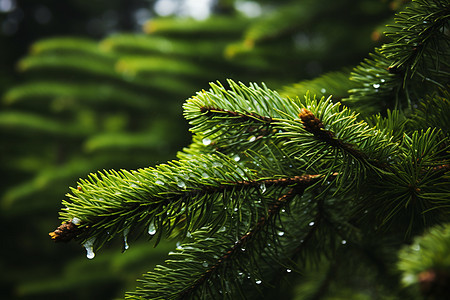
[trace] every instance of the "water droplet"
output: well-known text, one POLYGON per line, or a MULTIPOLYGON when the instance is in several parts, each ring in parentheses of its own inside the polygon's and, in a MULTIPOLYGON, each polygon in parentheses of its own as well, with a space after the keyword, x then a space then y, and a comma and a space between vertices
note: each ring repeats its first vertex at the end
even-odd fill
POLYGON ((181 244, 182 243, 178 241, 176 244, 176 249, 179 250, 183 250, 183 248, 181 244))
POLYGON ((259 285, 260 284, 263 282, 260 280, 256 280, 255 283, 259 285))
POLYGON ((205 178, 209 178, 209 175, 208 174, 204 172, 203 174, 202 172, 202 177, 205 178))
POLYGON ((164 185, 164 182, 158 179, 158 180, 155 181, 155 184, 160 185, 164 185))
POLYGON ((293 271, 290 269, 286 269, 287 274, 288 273, 291 273, 293 271))
POLYGON ((208 264, 205 260, 202 264, 202 266, 206 268, 207 266, 208 268, 208 264))
POLYGON ((123 231, 124 243, 124 250, 127 250, 129 247, 127 240, 129 232, 129 230, 131 229, 127 228, 123 231))
POLYGON ((278 236, 282 236, 286 233, 282 231, 278 231, 277 234, 278 236))
POLYGON ((135 184, 131 184, 130 187, 135 188, 139 187, 135 184))
POLYGON ((244 274, 244 273, 239 271, 238 274, 238 276, 243 276, 244 274))
POLYGON ((421 248, 419 244, 414 244, 412 247, 412 249, 416 251, 420 251, 421 248))
POLYGON ((178 181, 177 184, 178 187, 182 188, 186 188, 186 185, 184 181, 178 181))
POLYGON ((314 224, 314 221, 311 222, 307 225, 311 226, 314 226, 315 222, 314 224))
POLYGON ((247 250, 245 248, 241 248, 241 251, 244 252, 247 250))
POLYGON ((264 193, 266 191, 266 187, 264 183, 261 183, 260 187, 261 193, 264 193))
POLYGON ((322 88, 321 91, 321 93, 326 93, 326 89, 324 88, 322 88))
POLYGON ((374 86, 373 87, 376 89, 378 89, 380 86, 381 85, 376 83, 372 85, 374 86))
POLYGON ((219 168, 223 166, 220 162, 213 162, 212 165, 214 167, 218 167, 219 168))
POLYGON ((383 83, 387 80, 384 79, 379 80, 383 83))
POLYGON ((80 225, 81 221, 79 218, 75 217, 70 221, 75 225, 80 225))
POLYGON ((344 245, 348 242, 346 240, 342 240, 341 243, 342 244, 344 245))
POLYGON ((281 208, 281 212, 284 213, 287 211, 283 208, 282 210, 281 208))
POLYGON ((202 141, 202 143, 206 146, 207 146, 211 144, 211 140, 208 138, 204 138, 202 141))
POLYGON ((187 238, 192 238, 192 236, 190 232, 187 232, 186 235, 187 238))
POLYGON ((233 158, 233 160, 237 162, 241 160, 239 159, 241 159, 239 155, 235 155, 233 158))
POLYGON ((255 136, 251 136, 249 139, 249 142, 253 142, 257 139, 256 138, 255 136))
POLYGON ((368 212, 367 208, 364 212, 366 215, 368 212))
POLYGON ((93 245, 95 241, 96 238, 94 237, 92 237, 87 240, 86 241, 83 245, 85 248, 87 252, 86 257, 89 259, 93 259, 95 256, 95 254, 93 250, 93 245))
POLYGON ((234 211, 237 212, 238 210, 237 206, 236 208, 235 206, 234 211))
POLYGON ((148 228, 148 234, 152 236, 156 234, 156 230, 157 231, 155 226, 153 222, 151 223, 150 224, 148 228))
POLYGON ((225 232, 226 231, 226 227, 224 226, 223 226, 217 231, 220 232, 225 232))

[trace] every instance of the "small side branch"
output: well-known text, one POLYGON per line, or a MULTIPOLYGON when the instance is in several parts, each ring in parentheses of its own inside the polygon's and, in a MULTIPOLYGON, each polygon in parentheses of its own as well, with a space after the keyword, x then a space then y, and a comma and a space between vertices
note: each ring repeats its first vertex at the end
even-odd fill
MULTIPOLYGON (((355 158, 359 160, 363 161, 367 160, 367 156, 362 152, 356 149, 353 144, 346 143, 340 139, 336 138, 335 134, 332 131, 324 129, 324 126, 321 120, 316 117, 312 112, 304 108, 302 109, 298 116, 299 116, 303 125, 305 130, 311 133, 318 139, 334 147, 340 148, 355 158)), ((382 167, 377 162, 376 165, 378 167, 382 167)))
POLYGON ((272 118, 259 115, 254 113, 250 113, 246 114, 238 112, 226 110, 221 108, 213 107, 208 106, 208 107, 205 106, 200 108, 201 113, 208 114, 208 115, 216 113, 224 114, 241 119, 243 121, 252 121, 257 120, 261 122, 269 124, 273 122, 272 118))
MULTIPOLYGON (((267 223, 277 215, 283 207, 291 201, 295 196, 303 193, 306 187, 306 181, 304 186, 296 186, 289 189, 287 193, 278 198, 276 202, 269 207, 267 216, 261 217, 252 230, 243 235, 224 255, 217 260, 216 264, 212 266, 188 288, 181 293, 178 298, 183 299, 190 294, 203 283, 212 277, 215 272, 229 261, 242 253, 241 249, 252 240, 255 239, 258 233, 262 232, 267 223)), ((308 182, 311 183, 310 179, 308 182)))

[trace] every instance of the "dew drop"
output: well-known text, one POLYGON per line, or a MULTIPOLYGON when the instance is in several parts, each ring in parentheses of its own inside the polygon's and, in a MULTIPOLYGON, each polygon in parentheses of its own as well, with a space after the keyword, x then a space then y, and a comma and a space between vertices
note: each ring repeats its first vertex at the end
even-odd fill
POLYGON ((256 280, 255 283, 259 285, 260 284, 263 282, 260 280, 256 280))
POLYGON ((412 249, 416 251, 420 251, 421 248, 419 244, 416 244, 412 246, 412 249))
POLYGON ((281 209, 281 212, 284 213, 287 211, 285 209, 281 209))
POLYGON ((224 226, 223 226, 217 231, 220 232, 225 232, 226 231, 226 227, 224 226))
POLYGON ((342 240, 341 243, 342 244, 344 245, 348 242, 346 240, 342 240))
POLYGON ((261 193, 264 193, 266 190, 266 186, 263 182, 260 186, 261 193))
POLYGON ((313 221, 309 223, 309 226, 314 226, 315 222, 314 224, 314 221, 313 221))
POLYGON ((160 185, 164 185, 164 182, 158 179, 158 180, 155 181, 155 184, 160 185))
POLYGON ((288 273, 291 273, 293 271, 290 269, 286 269, 287 274, 288 273))
POLYGON ((192 236, 190 232, 187 232, 186 237, 188 238, 192 238, 192 236))
POLYGON ((186 185, 184 181, 178 181, 177 184, 178 187, 182 188, 186 188, 186 185))
POLYGON ((203 174, 202 172, 202 178, 209 178, 209 175, 208 174, 204 172, 203 174))
POLYGON ((220 162, 213 162, 212 165, 214 167, 218 167, 219 168, 223 166, 220 162))
POLYGON ((75 217, 70 221, 75 225, 80 225, 81 221, 79 218, 75 217))
POLYGON ((207 146, 211 144, 211 140, 208 138, 204 138, 202 141, 202 143, 206 146, 207 146))
POLYGON ((378 89, 380 86, 381 85, 376 83, 372 85, 374 86, 373 87, 376 89, 378 89))
POLYGON ((233 158, 233 160, 237 162, 241 160, 239 159, 241 159, 239 155, 235 155, 233 158))
POLYGON ((255 136, 251 136, 249 139, 249 142, 253 142, 257 139, 256 138, 255 136))
POLYGON ((387 80, 384 79, 379 80, 383 83, 387 80))
POLYGON ((129 246, 127 241, 129 232, 129 228, 127 228, 123 231, 124 243, 124 250, 126 250, 130 247, 129 246))
POLYGON ((237 206, 236 208, 235 206, 234 211, 237 212, 238 210, 237 206))
POLYGON ((326 89, 324 88, 322 88, 321 91, 321 93, 324 93, 322 94, 326 93, 326 89))
POLYGON ((205 260, 202 264, 202 266, 206 268, 207 266, 208 268, 208 264, 205 260))
POLYGON ((183 250, 183 248, 181 244, 181 242, 177 242, 176 245, 176 249, 179 250, 183 250))
POLYGON ((244 252, 247 250, 245 248, 241 248, 241 251, 244 252))
POLYGON ((155 226, 153 222, 151 223, 150 224, 148 228, 148 234, 152 236, 156 234, 156 230, 157 231, 155 226))
POLYGON ((95 254, 93 250, 93 245, 95 241, 95 237, 92 237, 88 239, 83 245, 85 248, 87 252, 86 257, 89 259, 93 259, 95 256, 95 254))
POLYGON ((278 236, 282 236, 286 233, 282 231, 278 231, 277 234, 278 236))

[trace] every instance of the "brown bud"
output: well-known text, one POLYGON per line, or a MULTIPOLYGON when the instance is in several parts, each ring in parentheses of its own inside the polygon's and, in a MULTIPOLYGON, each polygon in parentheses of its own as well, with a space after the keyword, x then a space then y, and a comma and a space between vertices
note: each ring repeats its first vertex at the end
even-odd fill
POLYGON ((76 224, 72 223, 72 221, 67 221, 69 222, 63 222, 57 229, 52 232, 49 233, 49 235, 53 241, 58 242, 67 242, 71 240, 76 237, 80 230, 77 226, 76 224))
POLYGON ((324 128, 324 126, 322 122, 317 118, 316 118, 312 112, 304 108, 302 108, 300 114, 298 115, 300 118, 306 130, 312 133, 316 133, 320 132, 320 130, 324 128))

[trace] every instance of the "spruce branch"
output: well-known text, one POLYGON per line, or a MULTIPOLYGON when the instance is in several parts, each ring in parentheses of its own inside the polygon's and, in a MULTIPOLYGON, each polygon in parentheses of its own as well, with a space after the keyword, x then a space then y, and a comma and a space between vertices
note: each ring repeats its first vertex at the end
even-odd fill
MULTIPOLYGON (((288 246, 280 244, 282 239, 290 239, 298 235, 290 231, 298 231, 299 226, 304 231, 300 234, 305 236, 305 242, 301 241, 302 247, 313 248, 309 241, 319 225, 312 225, 311 220, 308 216, 301 227, 298 218, 291 217, 289 221, 281 221, 280 216, 296 197, 302 196, 305 190, 317 181, 318 176, 302 176, 295 179, 296 184, 288 189, 274 202, 269 206, 267 213, 254 222, 250 230, 236 229, 241 233, 237 239, 229 230, 225 231, 221 229, 212 235, 207 228, 192 233, 192 237, 197 241, 193 243, 181 244, 174 255, 175 259, 166 261, 166 266, 159 266, 153 272, 146 274, 141 288, 128 296, 133 299, 140 296, 153 299, 180 299, 222 297, 226 299, 236 299, 238 293, 240 298, 246 299, 251 292, 247 288, 256 288, 263 282, 270 281, 264 273, 274 273, 273 264, 282 263, 284 257, 284 264, 293 263, 291 258, 295 251, 292 245, 288 246), (191 264, 197 263, 198 268, 191 276, 169 284, 168 280, 172 280, 184 273, 184 269, 193 267, 185 265, 188 258, 191 264), (283 224, 287 233, 273 232, 274 227, 278 228, 283 224), (215 248, 222 247, 220 251, 209 251, 214 242, 215 248), (244 273, 247 278, 257 278, 249 281, 243 277, 244 273), (233 273, 237 267, 239 271, 237 275, 233 273), (225 281, 227 286, 222 286, 225 281), (205 239, 205 235, 210 237, 205 239)), ((321 219, 325 215, 321 213, 321 219)), ((244 214, 248 214, 244 209, 244 214)), ((236 228, 232 226, 226 228, 236 228)))
MULTIPOLYGON (((72 219, 77 218, 80 224, 72 230, 77 234, 71 234, 69 238, 74 238, 78 233, 82 237, 96 236, 96 248, 100 247, 103 243, 110 240, 119 233, 130 227, 153 228, 159 240, 162 234, 162 228, 169 234, 180 226, 181 221, 185 232, 194 230, 215 219, 217 226, 223 217, 210 215, 208 211, 217 203, 238 209, 252 205, 246 199, 260 198, 264 204, 284 187, 301 184, 307 179, 314 183, 322 179, 322 175, 309 175, 274 178, 283 174, 271 173, 263 173, 265 177, 261 177, 256 173, 236 164, 235 160, 224 156, 212 155, 205 155, 194 161, 175 161, 166 165, 134 171, 112 171, 95 174, 91 174, 89 180, 80 180, 78 189, 73 188, 68 201, 63 201, 66 206, 61 215, 69 225, 72 219), (233 195, 241 193, 246 190, 246 196, 235 197, 233 201, 233 195), (133 224, 139 219, 138 225, 133 226, 127 224, 133 224), (260 191, 264 187, 264 196, 260 191)), ((60 235, 58 230, 51 234, 56 237, 60 235)))
POLYGON ((447 62, 450 56, 450 43, 449 28, 450 16, 449 12, 450 7, 447 1, 429 0, 416 0, 404 11, 397 15, 394 25, 389 25, 391 29, 386 34, 394 40, 376 49, 371 56, 354 69, 351 78, 360 85, 350 90, 350 97, 343 102, 358 106, 366 111, 375 113, 386 108, 403 109, 407 107, 412 110, 426 95, 430 94, 438 88, 443 89, 449 84, 448 75, 449 66, 447 62))

